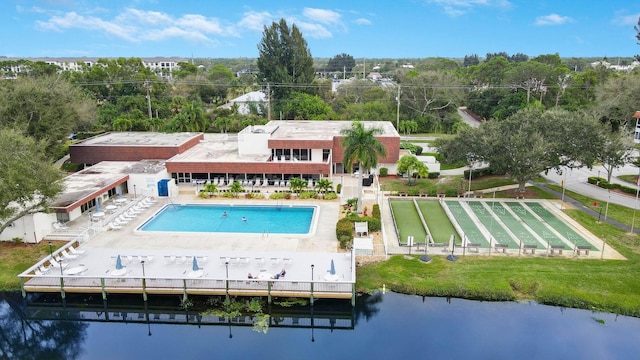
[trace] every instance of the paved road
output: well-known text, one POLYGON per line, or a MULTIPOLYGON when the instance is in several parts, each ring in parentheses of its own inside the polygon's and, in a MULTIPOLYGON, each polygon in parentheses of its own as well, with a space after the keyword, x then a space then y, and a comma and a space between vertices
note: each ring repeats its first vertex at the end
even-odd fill
MULTIPOLYGON (((631 208, 637 207, 638 203, 633 195, 625 195, 610 191, 588 183, 587 178, 591 176, 599 176, 605 179, 607 175, 602 166, 598 166, 591 169, 584 168, 570 169, 564 168, 561 174, 551 170, 548 174, 543 174, 544 178, 551 182, 561 185, 564 180, 566 189, 591 197, 605 203, 608 202, 622 205, 631 208)), ((619 169, 614 170, 611 182, 623 184, 629 187, 636 187, 635 185, 617 179, 616 176, 623 175, 633 175, 638 174, 638 167, 631 165, 627 165, 619 169)))

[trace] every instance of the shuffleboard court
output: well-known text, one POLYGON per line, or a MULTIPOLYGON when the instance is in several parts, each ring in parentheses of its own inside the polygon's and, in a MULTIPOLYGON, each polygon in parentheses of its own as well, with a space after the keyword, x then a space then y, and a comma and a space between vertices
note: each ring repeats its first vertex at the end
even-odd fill
POLYGON ((493 244, 497 243, 508 246, 508 248, 518 248, 519 244, 507 231, 503 226, 501 221, 493 216, 492 205, 495 209, 495 204, 487 202, 487 207, 483 206, 483 202, 477 201, 470 201, 467 203, 476 216, 481 222, 483 226, 489 230, 489 232, 493 238, 493 244))
POLYGON ((591 246, 591 250, 597 250, 594 246, 572 228, 553 214, 541 204, 536 202, 527 202, 524 204, 528 207, 548 224, 562 235, 572 244, 576 246, 591 246))
POLYGON ((506 205, 516 214, 534 231, 545 241, 544 247, 550 246, 552 247, 557 246, 561 246, 565 249, 569 249, 569 246, 559 237, 552 231, 550 227, 543 223, 537 218, 526 208, 522 204, 513 202, 507 202, 506 205))
POLYGON ((477 243, 482 247, 489 248, 489 241, 482 233, 474 221, 458 201, 445 201, 445 203, 448 208, 467 238, 469 243, 477 243))
POLYGON ((510 213, 505 207, 504 203, 500 202, 495 202, 493 209, 494 212, 511 232, 512 232, 523 245, 532 245, 541 246, 541 244, 531 232, 531 230, 510 213))
POLYGON ((408 236, 413 236, 416 243, 423 243, 427 234, 425 229, 418 214, 418 211, 412 201, 391 201, 390 205, 393 211, 394 217, 399 234, 399 243, 402 245, 406 245, 408 236))
POLYGON ((442 208, 440 202, 436 201, 423 200, 421 201, 417 201, 418 207, 422 214, 429 229, 432 239, 436 243, 445 243, 449 241, 451 235, 456 233, 456 232, 450 220, 442 208))

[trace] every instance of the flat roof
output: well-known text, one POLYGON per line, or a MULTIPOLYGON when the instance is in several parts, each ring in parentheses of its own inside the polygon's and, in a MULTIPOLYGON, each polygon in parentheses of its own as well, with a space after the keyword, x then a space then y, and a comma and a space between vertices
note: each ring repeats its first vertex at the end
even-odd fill
MULTIPOLYGON (((277 127, 270 137, 271 140, 331 140, 337 136, 342 136, 341 130, 351 128, 352 121, 332 120, 323 121, 305 120, 275 120, 267 123, 264 127, 277 127)), ((391 122, 387 121, 360 121, 367 130, 376 127, 383 131, 377 136, 382 137, 398 137, 400 136, 391 122)))
POLYGON ((164 161, 152 160, 145 160, 136 162, 125 162, 107 161, 99 163, 75 173, 71 174, 64 178, 63 183, 64 189, 57 197, 51 206, 55 208, 63 207, 67 207, 85 198, 90 197, 105 188, 125 181, 129 174, 157 173, 165 170, 165 166, 164 161))
POLYGON ((183 144, 191 139, 200 135, 202 133, 190 132, 164 133, 153 132, 110 132, 89 138, 80 142, 70 145, 73 146, 141 146, 145 147, 154 146, 178 146, 183 144))
POLYGON ((209 162, 213 163, 228 162, 267 162, 271 155, 240 155, 238 148, 238 136, 235 134, 215 134, 205 133, 202 141, 198 144, 180 154, 178 154, 167 160, 167 163, 176 162, 209 162))

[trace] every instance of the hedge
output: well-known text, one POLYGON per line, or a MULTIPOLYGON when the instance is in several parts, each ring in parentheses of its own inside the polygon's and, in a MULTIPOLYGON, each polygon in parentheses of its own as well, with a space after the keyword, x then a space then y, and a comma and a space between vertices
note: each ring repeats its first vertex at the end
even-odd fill
POLYGON ((609 183, 606 179, 597 177, 588 177, 587 182, 605 189, 616 189, 624 192, 630 194, 636 194, 638 188, 634 188, 619 184, 615 183, 609 183))

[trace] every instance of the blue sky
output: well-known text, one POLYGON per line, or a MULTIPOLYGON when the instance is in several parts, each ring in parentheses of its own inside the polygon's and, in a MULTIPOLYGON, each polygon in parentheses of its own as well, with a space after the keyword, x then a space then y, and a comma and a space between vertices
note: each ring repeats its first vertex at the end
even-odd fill
POLYGON ((257 45, 261 39, 264 25, 283 18, 299 27, 314 57, 330 57, 343 52, 358 58, 397 58, 458 57, 473 53, 483 56, 489 52, 524 53, 531 56, 558 52, 562 57, 599 57, 632 56, 640 53, 633 28, 640 16, 640 1, 626 0, 425 0, 349 1, 215 0, 3 0, 0 4, 0 33, 4 34, 0 44, 0 56, 19 57, 132 57, 169 56, 192 57, 258 57, 257 45))

